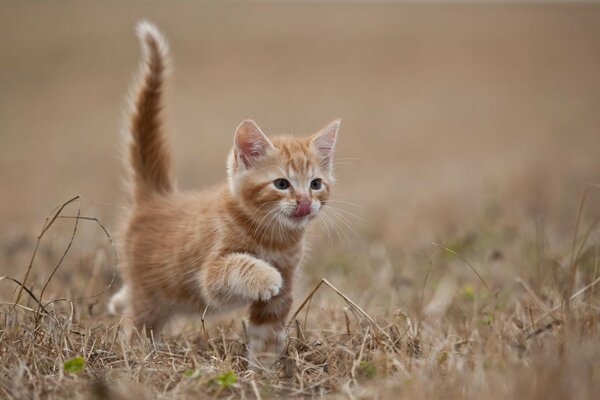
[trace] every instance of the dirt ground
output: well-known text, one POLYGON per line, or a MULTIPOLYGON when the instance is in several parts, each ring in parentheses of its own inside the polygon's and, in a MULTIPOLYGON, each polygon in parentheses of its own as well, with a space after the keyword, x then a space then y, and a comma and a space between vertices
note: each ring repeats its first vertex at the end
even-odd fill
MULTIPOLYGON (((0 360, 0 398, 82 397, 117 398, 123 387, 135 387, 135 396, 151 398, 299 396, 335 395, 353 398, 394 398, 398 395, 434 398, 597 398, 600 394, 599 298, 597 258, 600 235, 595 220, 600 214, 600 5, 590 4, 417 3, 136 1, 76 2, 2 1, 0 13, 0 275, 22 280, 48 213, 77 194, 81 199, 68 206, 62 215, 96 217, 111 235, 127 198, 122 188, 123 170, 120 155, 125 99, 141 55, 133 27, 143 17, 156 23, 169 38, 176 68, 169 88, 167 113, 180 185, 187 188, 207 186, 225 178, 225 161, 235 127, 244 117, 256 120, 266 133, 309 134, 335 118, 342 119, 337 155, 335 196, 345 218, 335 233, 314 227, 313 248, 300 276, 297 306, 323 277, 361 309, 357 311, 330 288, 323 285, 293 331, 298 343, 274 371, 249 372, 240 360, 243 332, 240 315, 210 322, 207 334, 199 334, 198 320, 179 322, 161 345, 126 346, 115 332, 119 320, 106 315, 107 294, 56 304, 49 317, 26 294, 14 310, 15 283, 0 279, 0 360), (80 354, 85 360, 84 372, 68 374, 62 362, 80 354), (231 385, 215 379, 231 369, 238 381, 231 385), (567 305, 561 302, 581 289, 586 289, 567 305)), ((41 300, 87 297, 106 289, 113 274, 112 248, 103 231, 90 221, 81 221, 70 249, 41 300)), ((59 219, 43 237, 26 284, 37 297, 70 240, 74 219, 59 219)), ((115 292, 119 278, 107 291, 115 292)))

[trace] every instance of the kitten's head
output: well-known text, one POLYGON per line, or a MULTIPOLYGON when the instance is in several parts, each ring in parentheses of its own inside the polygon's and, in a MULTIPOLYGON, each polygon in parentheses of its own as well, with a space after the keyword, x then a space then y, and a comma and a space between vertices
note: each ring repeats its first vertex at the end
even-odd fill
POLYGON ((333 179, 332 172, 333 150, 340 121, 336 120, 307 138, 277 137, 270 140, 252 120, 245 120, 239 126, 235 134, 233 147, 228 160, 228 171, 230 186, 235 197, 247 213, 261 223, 267 225, 276 222, 293 229, 304 227, 308 221, 316 216, 329 197, 333 179))

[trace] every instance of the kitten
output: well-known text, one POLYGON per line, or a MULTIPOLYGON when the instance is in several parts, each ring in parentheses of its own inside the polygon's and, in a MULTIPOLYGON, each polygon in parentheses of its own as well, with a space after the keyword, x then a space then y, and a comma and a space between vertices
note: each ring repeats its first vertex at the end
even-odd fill
POLYGON ((141 22, 137 31, 142 44, 144 57, 131 117, 129 155, 133 204, 126 221, 120 242, 124 286, 111 300, 109 307, 112 313, 123 313, 133 319, 138 326, 156 334, 173 312, 184 311, 213 314, 249 305, 249 351, 253 354, 282 351, 285 344, 284 324, 292 303, 292 280, 303 255, 305 230, 309 221, 314 219, 328 200, 333 182, 332 171, 333 150, 340 122, 336 120, 308 138, 278 137, 269 139, 253 121, 245 120, 237 128, 227 163, 228 182, 217 187, 198 192, 185 192, 177 190, 172 176, 170 155, 161 123, 162 92, 169 61, 167 42, 153 24, 141 22))

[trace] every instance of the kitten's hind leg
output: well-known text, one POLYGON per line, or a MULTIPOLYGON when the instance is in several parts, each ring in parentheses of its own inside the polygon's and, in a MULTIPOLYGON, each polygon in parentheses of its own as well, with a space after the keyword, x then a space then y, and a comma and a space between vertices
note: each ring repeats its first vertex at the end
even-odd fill
POLYGON ((121 315, 125 310, 128 304, 129 300, 129 290, 127 285, 124 285, 117 293, 112 296, 108 305, 108 310, 109 314, 114 315, 121 315))
POLYGON ((212 306, 220 307, 241 306, 256 301, 267 301, 280 292, 283 281, 280 272, 268 263, 250 255, 241 253, 233 253, 206 264, 203 268, 201 275, 201 282, 204 295, 212 306))
POLYGON ((131 304, 130 314, 133 320, 140 333, 145 330, 146 336, 155 340, 158 340, 160 332, 165 324, 177 310, 175 303, 170 303, 159 297, 153 295, 149 295, 145 293, 136 293, 131 304))

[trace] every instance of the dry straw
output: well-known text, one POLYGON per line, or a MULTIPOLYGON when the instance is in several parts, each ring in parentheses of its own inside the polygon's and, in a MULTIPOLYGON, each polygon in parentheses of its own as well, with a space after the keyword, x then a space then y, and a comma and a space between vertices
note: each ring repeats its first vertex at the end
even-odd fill
MULTIPOLYGON (((80 205, 72 216, 64 213, 79 202, 78 196, 68 200, 51 213, 42 226, 21 279, 0 276, 0 284, 14 284, 13 300, 0 304, 0 398, 90 398, 113 399, 159 398, 251 398, 340 396, 346 398, 599 398, 600 392, 599 297, 594 289, 600 282, 597 269, 598 244, 589 245, 598 219, 592 221, 580 237, 586 195, 581 202, 567 267, 554 271, 567 289, 566 297, 559 287, 528 277, 516 277, 517 284, 508 289, 500 287, 490 268, 476 267, 462 252, 437 242, 435 257, 421 260, 428 267, 422 283, 409 288, 415 301, 391 312, 374 311, 379 308, 360 304, 329 279, 321 278, 300 303, 288 322, 289 342, 284 355, 271 367, 263 364, 251 369, 246 358, 244 326, 236 321, 217 325, 188 326, 183 332, 147 338, 138 332, 130 342, 124 340, 123 321, 108 317, 103 310, 116 273, 117 253, 109 231, 96 217, 82 215, 80 205), (425 299, 433 289, 426 282, 435 282, 435 266, 453 264, 454 260, 441 257, 444 253, 467 265, 472 272, 469 289, 450 291, 450 305, 433 319, 423 312, 425 299), (78 283, 89 278, 88 265, 93 255, 72 253, 81 222, 94 223, 107 241, 101 249, 111 260, 105 264, 106 274, 80 286, 97 291, 92 297, 77 294, 78 283), (57 221, 73 221, 65 248, 49 256, 39 253, 57 221), (593 265, 592 272, 582 276, 580 265, 593 265), (335 298, 342 299, 344 306, 336 305, 335 298)), ((388 282, 355 283, 352 292, 377 289, 382 298, 397 287, 388 282)), ((352 267, 355 273, 367 267, 357 261, 352 267)), ((348 286, 339 275, 335 278, 348 286)))

